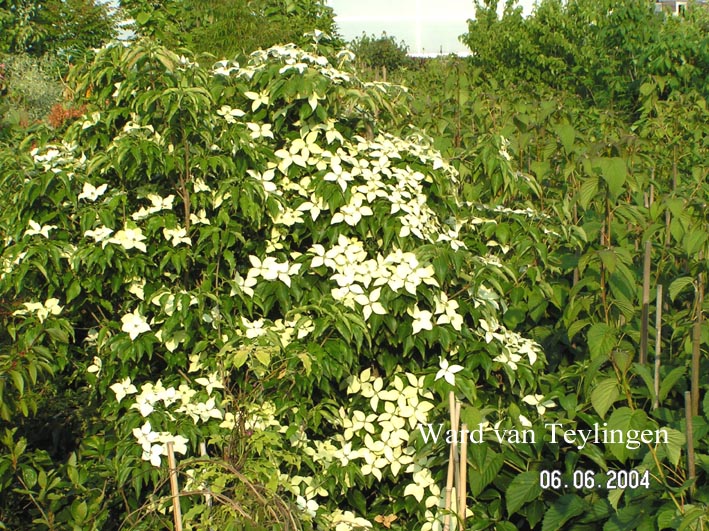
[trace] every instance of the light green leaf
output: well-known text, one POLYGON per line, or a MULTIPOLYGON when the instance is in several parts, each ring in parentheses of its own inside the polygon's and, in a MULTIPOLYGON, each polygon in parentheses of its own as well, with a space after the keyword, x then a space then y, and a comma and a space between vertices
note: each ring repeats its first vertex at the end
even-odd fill
POLYGON ((678 294, 685 290, 688 286, 693 285, 694 279, 691 277, 681 277, 676 279, 670 284, 669 289, 669 293, 670 299, 674 302, 678 294))
POLYGON ((619 157, 613 157, 611 158, 601 158, 601 164, 602 176, 608 185, 608 188, 612 198, 617 198, 623 190, 627 175, 627 169, 625 160, 619 157))
POLYGON ((584 210, 588 209, 589 205, 598 192, 599 182, 598 177, 590 176, 584 180, 578 192, 579 203, 584 210))
POLYGON ((604 323, 594 323, 589 329, 587 333, 588 348, 593 359, 594 358, 600 356, 606 357, 610 354, 617 341, 616 338, 616 330, 610 326, 604 323))
POLYGON ((620 396, 620 388, 616 378, 612 377, 601 381, 601 382, 596 385, 591 394, 591 401, 592 405, 601 418, 604 418, 610 406, 617 401, 620 396))
POLYGON ((667 433, 667 443, 662 442, 662 447, 664 448, 670 463, 676 466, 679 462, 682 450, 686 442, 686 438, 684 434, 672 428, 663 428, 667 433))
POLYGON ((505 493, 508 516, 515 514, 524 504, 533 500, 539 496, 542 492, 540 485, 538 471, 527 471, 515 476, 508 486, 505 493))
POLYGON ((665 400, 669 393, 672 389, 676 382, 684 376, 686 369, 685 367, 675 367, 661 380, 659 392, 659 397, 660 401, 665 400))

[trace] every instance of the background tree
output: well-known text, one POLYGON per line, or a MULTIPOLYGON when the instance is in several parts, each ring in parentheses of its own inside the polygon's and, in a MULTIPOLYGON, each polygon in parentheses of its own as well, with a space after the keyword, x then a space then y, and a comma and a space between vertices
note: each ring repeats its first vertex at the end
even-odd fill
POLYGON ((371 68, 377 68, 386 67, 387 71, 391 72, 408 65, 412 62, 408 55, 409 48, 404 41, 397 42, 395 37, 386 34, 384 31, 381 36, 377 37, 373 34, 368 36, 364 33, 359 37, 350 42, 349 46, 356 56, 359 65, 371 68))
POLYGON ((220 57, 232 57, 239 53, 248 53, 256 49, 290 42, 302 44, 308 41, 302 35, 316 29, 329 33, 334 32, 334 12, 321 0, 308 0, 295 2, 291 0, 159 0, 151 2, 143 0, 122 0, 121 5, 126 13, 136 20, 135 29, 141 35, 154 37, 164 45, 172 47, 187 47, 197 53, 208 52, 220 57))
POLYGON ((52 52, 74 55, 84 53, 87 49, 100 46, 116 34, 115 23, 106 5, 97 4, 94 0, 0 0, 0 53, 26 53, 37 56, 52 52))

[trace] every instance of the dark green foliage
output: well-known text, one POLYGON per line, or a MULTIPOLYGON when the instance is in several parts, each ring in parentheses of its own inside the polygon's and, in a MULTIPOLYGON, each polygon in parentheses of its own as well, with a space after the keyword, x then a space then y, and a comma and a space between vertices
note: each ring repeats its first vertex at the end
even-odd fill
POLYGON ((380 68, 385 67, 389 73, 406 66, 411 65, 411 60, 408 56, 408 47, 403 41, 397 42, 395 37, 387 35, 384 33, 379 37, 373 35, 367 36, 364 32, 361 36, 353 40, 349 46, 356 55, 358 63, 362 66, 369 68, 380 68))
POLYGON ((27 53, 38 56, 48 53, 58 53, 72 57, 81 57, 90 48, 99 47, 115 35, 115 22, 109 14, 107 5, 98 5, 92 0, 1 0, 0 5, 0 53, 27 53))
POLYGON ((141 0, 123 0, 120 5, 136 22, 135 29, 139 34, 154 37, 167 47, 186 47, 198 53, 207 52, 219 58, 230 57, 243 53, 249 53, 257 49, 290 42, 301 44, 308 41, 303 35, 316 29, 331 34, 334 29, 334 13, 322 0, 295 1, 289 0, 163 0, 152 2, 141 0))

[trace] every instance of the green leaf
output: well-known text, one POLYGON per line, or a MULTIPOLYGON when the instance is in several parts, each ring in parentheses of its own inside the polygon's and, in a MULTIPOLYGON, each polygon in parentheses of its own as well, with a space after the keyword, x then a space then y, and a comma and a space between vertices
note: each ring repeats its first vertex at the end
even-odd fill
POLYGON ((676 466, 679 462, 682 450, 686 442, 686 438, 684 434, 672 428, 663 428, 667 433, 667 443, 662 442, 662 447, 664 448, 670 463, 676 466))
POLYGON ((84 521, 87 515, 88 510, 86 502, 84 501, 75 500, 71 507, 71 514, 74 520, 78 523, 80 523, 84 521))
POLYGON ((264 348, 257 347, 254 352, 255 357, 265 366, 267 366, 270 364, 271 358, 270 352, 264 348))
POLYGON ((584 513, 586 509, 586 505, 580 497, 574 494, 566 494, 555 501, 553 505, 546 512, 543 520, 542 531, 558 531, 563 528, 564 524, 571 519, 584 513))
POLYGON ((540 485, 538 471, 528 471, 517 475, 510 483, 507 488, 505 493, 508 516, 515 514, 524 504, 537 498, 542 492, 540 485))
POLYGON ((669 393, 672 389, 676 382, 684 376, 686 369, 685 367, 676 367, 666 375, 661 381, 659 391, 659 400, 661 401, 665 400, 669 393))
POLYGON ((564 148, 567 153, 571 153, 573 145, 575 138, 575 131, 573 127, 569 124, 565 123, 560 125, 556 127, 556 132, 564 148))
POLYGON ((495 531, 517 531, 518 527, 515 525, 507 521, 500 521, 502 522, 497 522, 495 525, 495 531))
POLYGON ((16 389, 21 396, 24 392, 24 386, 25 382, 23 376, 19 371, 11 371, 10 374, 16 389))
POLYGON ((616 330, 610 326, 604 323, 594 323, 589 329, 587 333, 588 348, 592 358, 601 356, 605 357, 609 355, 616 344, 616 330))
POLYGON ((603 527, 603 531, 631 531, 636 529, 643 519, 647 518, 647 514, 643 514, 643 507, 639 504, 625 506, 608 520, 603 527))
POLYGON ((704 245, 708 237, 707 232, 698 230, 692 230, 686 234, 683 241, 684 249, 688 256, 692 257, 697 255, 697 254, 704 245))
POLYGON ((584 180, 578 192, 579 203, 584 210, 588 209, 589 205, 598 192, 599 184, 599 178, 591 175, 584 180))
POLYGON ((596 385, 591 394, 591 401, 592 405, 600 417, 603 418, 612 404, 616 402, 620 396, 620 387, 616 378, 612 377, 601 381, 601 382, 596 385))
POLYGON ((691 277, 681 277, 676 279, 670 284, 669 289, 669 293, 670 299, 674 302, 678 294, 680 293, 689 286, 693 285, 694 279, 691 277))
POLYGON ((613 157, 611 158, 605 158, 601 159, 602 176, 608 185, 608 188, 612 198, 617 198, 623 190, 623 185, 625 184, 627 173, 627 169, 625 160, 619 157, 613 157))
POLYGON ((141 12, 136 15, 135 19, 138 24, 142 26, 146 24, 150 19, 150 14, 146 12, 141 12))
MULTIPOLYGON (((488 449, 488 458, 484 465, 480 468, 473 467, 469 467, 469 482, 472 496, 478 496, 484 489, 488 485, 496 478, 503 464, 504 460, 502 454, 495 453, 488 449)), ((482 447, 483 445, 475 445, 482 447)))
POLYGON ((32 489, 37 483, 38 477, 37 472, 30 466, 22 466, 22 474, 23 480, 25 484, 28 489, 32 489))

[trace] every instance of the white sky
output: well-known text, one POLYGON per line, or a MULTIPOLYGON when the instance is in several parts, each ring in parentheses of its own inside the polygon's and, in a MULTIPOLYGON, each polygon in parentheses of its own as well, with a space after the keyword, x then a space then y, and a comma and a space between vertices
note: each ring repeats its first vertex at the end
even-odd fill
MULTIPOLYGON (((361 36, 363 32, 370 35, 380 36, 384 31, 388 35, 392 35, 399 41, 403 40, 409 47, 410 53, 467 53, 467 48, 458 41, 458 36, 468 31, 466 20, 474 18, 475 9, 473 0, 328 0, 328 4, 334 9, 339 30, 343 37, 348 40, 361 36)), ((531 11, 534 0, 520 0, 519 3, 527 14, 531 11)), ((504 0, 500 0, 499 7, 503 8, 504 0)))

